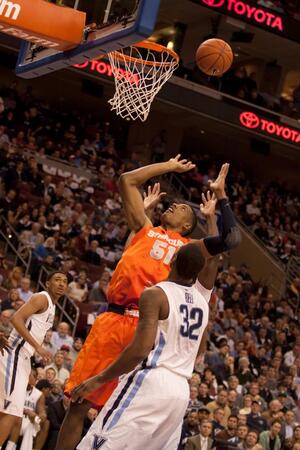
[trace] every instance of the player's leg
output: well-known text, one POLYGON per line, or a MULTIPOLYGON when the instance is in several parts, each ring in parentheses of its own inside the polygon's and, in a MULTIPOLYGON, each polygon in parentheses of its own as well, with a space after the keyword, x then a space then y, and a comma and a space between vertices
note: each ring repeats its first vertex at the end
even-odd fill
MULTIPOLYGON (((97 318, 83 347, 76 361, 66 387, 68 395, 78 384, 99 373, 117 358, 122 351, 132 339, 136 328, 137 318, 124 316, 112 313, 106 313, 101 315, 97 318)), ((86 400, 91 403, 81 403, 82 406, 75 404, 71 404, 61 428, 56 446, 56 450, 73 450, 80 440, 83 423, 86 413, 92 403, 100 407, 104 405, 111 395, 117 385, 117 380, 114 380, 87 396, 86 400), (68 430, 72 429, 72 435, 68 430), (87 405, 85 409, 83 405, 87 405)))
POLYGON ((4 443, 9 437, 14 427, 18 421, 18 417, 12 415, 6 414, 0 412, 0 449, 4 444, 4 443))
POLYGON ((43 449, 44 446, 47 439, 50 425, 50 422, 47 420, 45 420, 40 423, 40 430, 37 434, 34 440, 34 447, 33 445, 34 450, 39 450, 43 449))
POLYGON ((93 448, 98 448, 102 450, 123 450, 127 448, 131 450, 140 450, 144 448, 148 450, 156 450, 160 448, 165 448, 164 444, 168 443, 170 437, 181 424, 188 403, 189 393, 187 381, 183 378, 161 368, 152 370, 147 369, 136 371, 124 378, 95 421, 87 434, 79 444, 78 450, 85 450, 93 448))
POLYGON ((0 447, 2 446, 12 431, 14 426, 19 423, 19 418, 23 418, 23 410, 25 401, 27 384, 31 368, 30 365, 30 359, 19 355, 17 352, 11 351, 10 353, 3 356, 0 355, 0 447))
POLYGON ((15 422, 10 434, 9 439, 9 440, 6 446, 6 450, 16 450, 17 443, 20 436, 21 430, 22 418, 16 417, 15 418, 15 422))
POLYGON ((91 406, 91 402, 85 400, 81 403, 70 403, 69 409, 68 409, 61 428, 58 437, 56 445, 56 450, 72 450, 76 448, 76 446, 80 440, 82 434, 84 421, 87 413, 91 406))

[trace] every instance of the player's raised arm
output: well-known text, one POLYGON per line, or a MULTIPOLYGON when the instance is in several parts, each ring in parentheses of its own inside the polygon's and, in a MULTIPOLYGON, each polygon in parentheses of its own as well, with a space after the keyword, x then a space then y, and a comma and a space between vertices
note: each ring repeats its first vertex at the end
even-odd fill
MULTIPOLYGON (((202 193, 202 203, 200 206, 200 210, 202 214, 206 219, 208 228, 208 236, 212 237, 215 236, 219 236, 219 232, 218 230, 215 211, 217 199, 213 192, 212 196, 209 190, 206 194, 202 193)), ((219 257, 211 257, 206 259, 206 263, 204 267, 199 274, 198 279, 200 283, 205 289, 209 290, 213 289, 217 273, 219 257)))
POLYGON ((131 371, 148 356, 154 345, 157 332, 158 324, 162 308, 166 307, 166 297, 164 292, 158 287, 152 287, 144 291, 140 299, 139 308, 139 320, 136 332, 133 340, 125 350, 121 354, 117 360, 97 376, 91 378, 74 389, 72 393, 72 400, 76 402, 79 398, 83 398, 88 393, 99 388, 103 384, 122 375, 131 371))
POLYGON ((182 173, 192 169, 196 166, 186 159, 181 160, 179 155, 166 162, 154 164, 139 168, 121 175, 119 182, 120 191, 123 202, 123 205, 128 223, 131 230, 137 232, 146 224, 148 220, 144 209, 143 200, 141 195, 139 189, 145 182, 154 177, 160 176, 166 173, 173 172, 182 173))
POLYGON ((52 358, 52 354, 39 345, 27 329, 26 324, 27 320, 34 314, 38 314, 43 312, 47 310, 48 306, 48 302, 47 297, 43 294, 33 294, 29 301, 18 310, 12 317, 11 322, 14 327, 17 331, 23 338, 27 342, 32 346, 39 355, 43 358, 46 363, 52 358))
POLYGON ((225 190, 225 181, 229 168, 229 164, 227 163, 223 165, 216 181, 210 183, 210 188, 215 195, 218 201, 218 205, 220 209, 222 221, 222 233, 220 236, 208 237, 198 242, 204 255, 206 258, 217 255, 235 248, 241 243, 241 234, 227 197, 225 190))
MULTIPOLYGON (((153 226, 152 221, 155 209, 161 200, 166 194, 166 192, 160 192, 160 183, 158 182, 152 186, 148 186, 147 191, 143 193, 143 202, 145 213, 147 217, 147 221, 151 227, 153 226)), ((127 249, 136 233, 133 230, 128 237, 124 248, 127 249)))

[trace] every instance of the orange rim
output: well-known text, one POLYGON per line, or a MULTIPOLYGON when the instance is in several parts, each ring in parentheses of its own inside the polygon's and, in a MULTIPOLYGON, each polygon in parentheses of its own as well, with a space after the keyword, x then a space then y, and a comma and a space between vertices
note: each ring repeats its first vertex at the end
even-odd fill
POLYGON ((166 66, 164 67, 176 66, 179 62, 179 57, 176 52, 166 47, 156 43, 148 41, 142 41, 144 42, 137 43, 131 46, 134 47, 142 48, 146 49, 158 52, 158 53, 167 52, 173 59, 173 61, 169 62, 147 61, 142 58, 136 58, 125 54, 118 51, 114 51, 110 53, 122 61, 138 63, 145 65, 158 67, 159 66, 166 66))

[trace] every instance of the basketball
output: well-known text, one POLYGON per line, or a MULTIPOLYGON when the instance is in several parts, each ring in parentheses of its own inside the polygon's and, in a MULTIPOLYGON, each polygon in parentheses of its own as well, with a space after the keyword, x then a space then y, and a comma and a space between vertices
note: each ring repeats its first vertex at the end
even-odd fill
POLYGON ((231 47, 223 40, 214 38, 207 40, 200 45, 197 50, 196 55, 196 62, 201 71, 210 76, 222 76, 230 67, 232 63, 233 59, 233 53, 231 47))

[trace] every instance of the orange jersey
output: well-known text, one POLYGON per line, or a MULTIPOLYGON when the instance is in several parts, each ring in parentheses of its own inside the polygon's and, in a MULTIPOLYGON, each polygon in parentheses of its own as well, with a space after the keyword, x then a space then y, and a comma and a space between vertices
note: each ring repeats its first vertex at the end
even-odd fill
POLYGON ((151 227, 145 226, 134 237, 128 247, 124 252, 114 272, 107 292, 108 302, 118 304, 123 306, 138 305, 139 299, 144 289, 164 280, 168 277, 170 270, 170 263, 173 256, 180 247, 190 241, 188 238, 184 238, 177 232, 166 230, 161 227, 151 227))

